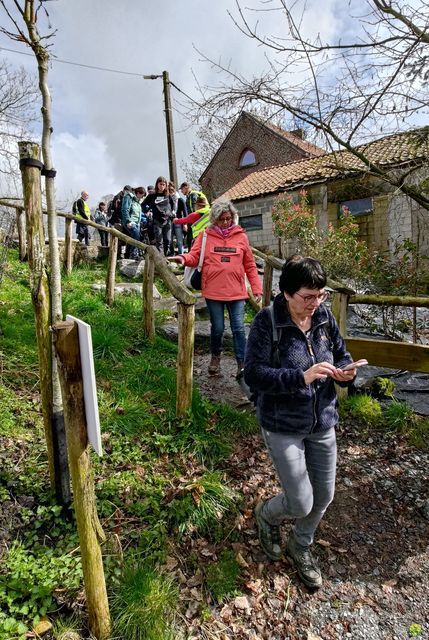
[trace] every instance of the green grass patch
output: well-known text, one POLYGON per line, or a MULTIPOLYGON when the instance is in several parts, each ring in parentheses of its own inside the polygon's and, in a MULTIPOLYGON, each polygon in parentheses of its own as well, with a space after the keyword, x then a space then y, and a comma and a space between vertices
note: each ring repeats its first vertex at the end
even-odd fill
POLYGON ((237 561, 234 553, 230 550, 222 551, 217 562, 210 563, 205 569, 205 585, 212 599, 216 603, 221 603, 227 598, 236 596, 240 593, 239 589, 240 567, 237 561))
POLYGON ((365 427, 374 427, 380 425, 382 417, 382 409, 380 404, 377 400, 366 394, 357 394, 341 399, 340 404, 340 415, 343 417, 347 417, 352 418, 365 427))
POLYGON ((143 563, 136 557, 127 561, 120 584, 116 588, 111 598, 111 610, 113 622, 112 640, 175 640, 174 623, 178 597, 178 589, 171 577, 161 572, 149 562, 143 563))

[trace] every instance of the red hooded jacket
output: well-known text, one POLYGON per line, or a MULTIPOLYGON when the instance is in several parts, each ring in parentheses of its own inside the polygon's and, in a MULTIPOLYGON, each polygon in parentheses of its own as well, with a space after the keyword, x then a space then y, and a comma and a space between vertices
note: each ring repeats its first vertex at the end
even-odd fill
MULTIPOLYGON (((204 298, 222 301, 228 301, 248 299, 245 280, 246 274, 254 296, 262 294, 262 286, 246 233, 240 226, 235 225, 227 237, 223 237, 210 226, 206 230, 207 235, 202 272, 202 294, 204 298)), ((185 266, 196 267, 199 261, 202 241, 204 233, 199 233, 189 253, 182 256, 185 266)))

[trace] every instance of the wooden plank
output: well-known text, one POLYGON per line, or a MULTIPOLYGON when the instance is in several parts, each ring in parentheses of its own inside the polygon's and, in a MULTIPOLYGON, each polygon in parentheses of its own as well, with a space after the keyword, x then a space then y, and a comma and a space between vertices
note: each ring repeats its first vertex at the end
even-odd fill
POLYGON ((429 346, 398 342, 350 337, 346 337, 346 345, 354 360, 361 358, 366 358, 370 365, 425 373, 429 373, 429 346))
POLYGON ((410 296, 394 296, 374 294, 375 295, 365 295, 352 295, 349 300, 349 304, 368 304, 382 306, 420 307, 425 308, 429 308, 429 296, 422 296, 418 297, 410 296))

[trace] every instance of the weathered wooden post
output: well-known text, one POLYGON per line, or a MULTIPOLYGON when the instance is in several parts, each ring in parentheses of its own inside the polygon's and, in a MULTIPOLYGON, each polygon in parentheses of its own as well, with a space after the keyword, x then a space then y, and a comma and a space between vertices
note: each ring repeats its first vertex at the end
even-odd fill
MULTIPOLYGON (((339 327, 340 332, 344 339, 346 338, 347 332, 347 311, 349 295, 341 292, 334 292, 332 299, 332 304, 331 309, 339 327)), ((337 385, 337 394, 339 398, 346 397, 348 394, 348 389, 337 385)))
POLYGON ((23 208, 16 208, 16 222, 18 234, 19 250, 19 258, 21 261, 25 261, 27 257, 26 229, 25 224, 25 214, 23 208))
POLYGON ((150 341, 154 341, 155 337, 155 319, 153 297, 153 290, 155 266, 152 254, 154 249, 150 246, 145 253, 145 260, 143 278, 142 296, 143 300, 143 326, 144 334, 150 341))
POLYGON ((70 275, 72 271, 73 263, 73 254, 72 231, 72 227, 73 221, 67 217, 65 220, 65 229, 64 252, 64 268, 66 275, 70 275))
POLYGON ((265 307, 270 305, 271 301, 272 287, 273 271, 273 267, 271 263, 266 259, 264 266, 263 285, 263 289, 262 306, 265 307))
POLYGON ((49 331, 50 323, 50 296, 48 279, 45 267, 44 251, 45 247, 45 236, 43 227, 41 193, 40 181, 42 164, 40 160, 39 147, 36 143, 28 142, 19 142, 20 165, 22 176, 23 193, 26 216, 26 228, 31 296, 35 318, 36 336, 38 352, 41 401, 45 435, 47 446, 51 487, 54 492, 58 481, 57 474, 58 464, 55 463, 55 453, 54 436, 52 428, 53 409, 52 404, 52 343, 49 331))
POLYGON ((98 640, 107 640, 110 635, 110 617, 100 544, 100 540, 104 542, 104 535, 97 516, 93 476, 90 458, 86 422, 78 331, 76 323, 71 321, 57 323, 53 325, 54 340, 59 366, 59 373, 63 399, 65 425, 67 438, 69 464, 73 489, 73 501, 79 537, 90 630, 98 640))
POLYGON ((185 415, 192 403, 193 364, 194 344, 195 314, 195 304, 189 305, 178 303, 178 345, 177 368, 176 407, 176 416, 180 417, 185 415))
POLYGON ((106 303, 108 306, 112 306, 114 301, 114 293, 117 259, 119 239, 114 235, 110 235, 110 239, 108 259, 106 279, 106 303))

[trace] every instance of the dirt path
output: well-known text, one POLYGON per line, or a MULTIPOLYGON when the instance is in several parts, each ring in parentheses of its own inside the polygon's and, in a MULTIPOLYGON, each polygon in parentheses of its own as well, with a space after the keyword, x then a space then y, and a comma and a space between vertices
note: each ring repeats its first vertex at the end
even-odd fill
MULTIPOLYGON (((400 437, 380 432, 359 435, 349 424, 343 424, 338 431, 339 452, 338 475, 336 496, 318 531, 315 548, 325 577, 324 586, 314 594, 302 586, 287 559, 271 563, 260 550, 253 519, 253 508, 257 500, 278 491, 278 485, 260 437, 256 435, 240 439, 226 466, 229 482, 246 497, 237 523, 241 539, 232 545, 241 561, 244 577, 243 593, 227 604, 212 607, 210 629, 218 634, 209 637, 260 640, 327 640, 349 638, 356 640, 402 640, 410 637, 429 638, 429 523, 423 507, 427 503, 429 455, 408 447, 400 437)), ((234 379, 235 363, 232 357, 223 357, 224 376, 217 378, 207 376, 208 355, 198 355, 195 360, 195 376, 203 393, 212 400, 220 400, 244 408, 242 392, 234 379)), ((188 617, 195 638, 208 638, 205 628, 191 612, 188 617)), ((219 548, 211 549, 196 541, 196 551, 202 551, 201 563, 219 553, 219 548)), ((183 598, 190 597, 186 586, 183 598)))

